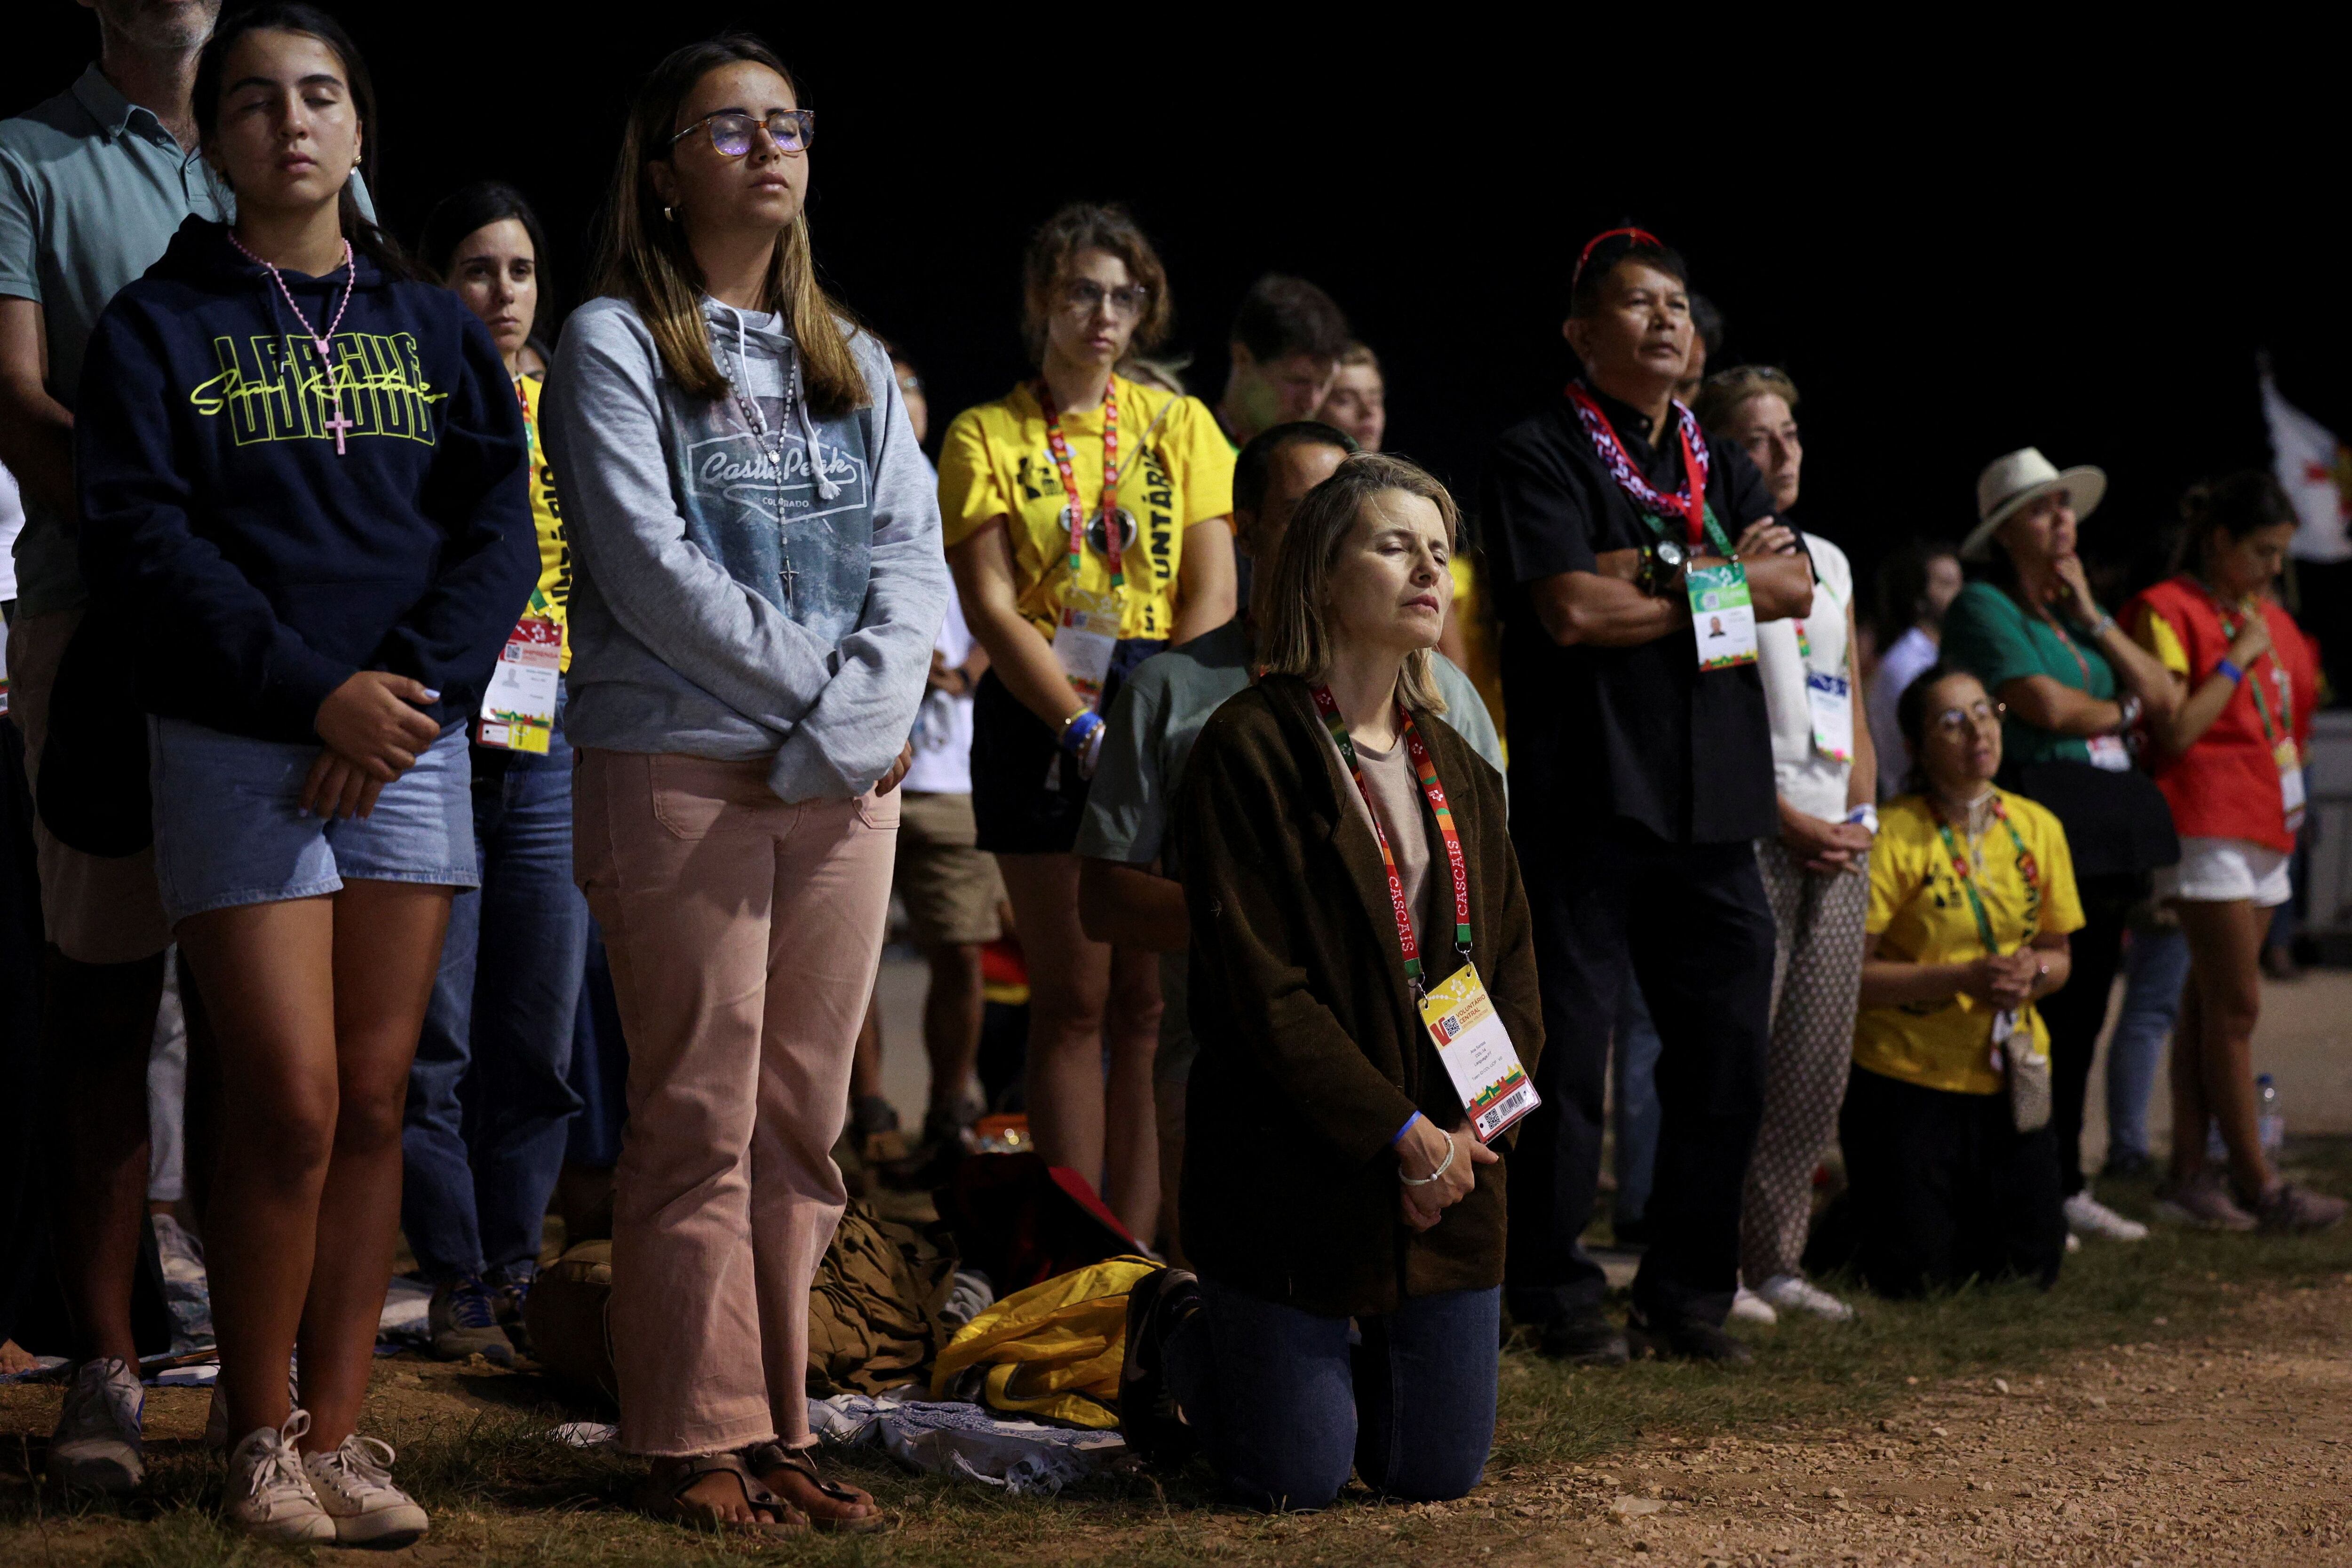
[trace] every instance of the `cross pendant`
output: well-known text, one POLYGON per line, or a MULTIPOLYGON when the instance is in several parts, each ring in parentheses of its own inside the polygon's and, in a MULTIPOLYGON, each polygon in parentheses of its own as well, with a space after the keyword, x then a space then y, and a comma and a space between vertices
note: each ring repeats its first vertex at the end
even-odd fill
POLYGON ((798 574, 787 557, 782 560, 779 572, 780 583, 789 603, 796 601, 795 588, 798 574))
POLYGON ((355 423, 347 418, 338 401, 333 417, 325 422, 325 428, 333 432, 339 456, 346 455, 345 432, 355 428, 355 423))

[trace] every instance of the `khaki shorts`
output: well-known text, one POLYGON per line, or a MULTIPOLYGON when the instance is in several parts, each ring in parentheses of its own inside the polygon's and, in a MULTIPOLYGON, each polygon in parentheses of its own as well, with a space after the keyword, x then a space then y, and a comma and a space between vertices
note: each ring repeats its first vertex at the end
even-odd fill
MULTIPOLYGON (((37 818, 34 830, 46 935, 69 958, 88 964, 130 963, 162 954, 171 940, 158 886, 152 847, 125 857, 96 857, 61 844, 37 818)), ((39 767, 47 734, 50 696, 63 654, 83 612, 77 609, 17 618, 8 627, 9 714, 24 737, 28 780, 37 797, 39 767)))
POLYGON ((1003 894, 993 856, 976 848, 976 827, 971 795, 907 792, 905 796, 897 848, 894 889, 908 915, 912 939, 919 949, 986 944, 1002 935, 997 908, 1003 894))

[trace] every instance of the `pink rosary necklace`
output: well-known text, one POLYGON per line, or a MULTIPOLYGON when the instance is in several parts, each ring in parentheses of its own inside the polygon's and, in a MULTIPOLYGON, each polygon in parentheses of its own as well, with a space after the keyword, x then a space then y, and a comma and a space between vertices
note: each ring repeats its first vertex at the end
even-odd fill
POLYGON ((278 268, 252 252, 231 233, 228 236, 231 244, 249 260, 267 269, 293 314, 316 350, 334 403, 333 417, 325 422, 325 428, 333 431, 338 456, 346 455, 345 434, 356 426, 344 413, 341 388, 331 358, 331 342, 350 303, 355 274, 352 247, 348 240, 343 241, 341 269, 347 272, 343 298, 323 331, 314 329, 289 291, 278 268))

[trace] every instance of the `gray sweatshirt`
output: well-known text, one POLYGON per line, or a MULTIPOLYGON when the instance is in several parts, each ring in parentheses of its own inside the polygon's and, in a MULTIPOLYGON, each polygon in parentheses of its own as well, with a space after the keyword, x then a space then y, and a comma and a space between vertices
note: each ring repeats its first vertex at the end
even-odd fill
POLYGON ((703 301, 716 361, 782 437, 782 480, 736 398, 703 402, 672 385, 635 308, 607 297, 586 304, 568 319, 544 400, 543 433, 579 568, 569 611, 573 652, 565 729, 574 746, 771 761, 769 787, 786 802, 859 795, 886 772, 909 737, 950 593, 933 472, 917 445, 887 353, 869 335, 852 340, 872 401, 841 418, 814 419, 799 395, 797 354, 781 319, 703 301), (781 570, 787 559, 795 579, 787 595, 781 570))

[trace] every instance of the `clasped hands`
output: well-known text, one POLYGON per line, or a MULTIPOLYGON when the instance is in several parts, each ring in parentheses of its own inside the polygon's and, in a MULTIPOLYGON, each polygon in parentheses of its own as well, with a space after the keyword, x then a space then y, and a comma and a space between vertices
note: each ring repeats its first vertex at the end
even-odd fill
POLYGON ((2007 955, 1989 955, 1972 962, 1961 988, 1964 993, 2006 1012, 2021 1009, 2033 999, 2037 985, 2046 971, 2046 959, 2038 950, 2027 947, 2007 955))
POLYGON ((1450 1134, 1437 1128, 1424 1115, 1415 1119, 1400 1140, 1396 1150, 1401 1176, 1417 1181, 1430 1176, 1444 1166, 1444 1173, 1424 1186, 1401 1186, 1401 1207, 1405 1221, 1416 1231, 1427 1231, 1440 1221, 1445 1210, 1475 1189, 1476 1166, 1499 1163, 1499 1155, 1478 1142, 1466 1123, 1450 1134))
POLYGON ((303 813, 348 819, 369 816, 383 788, 407 771, 439 736, 440 727, 424 707, 439 700, 439 694, 409 677, 381 671, 361 671, 349 677, 320 703, 313 725, 324 746, 309 774, 299 804, 303 813))

